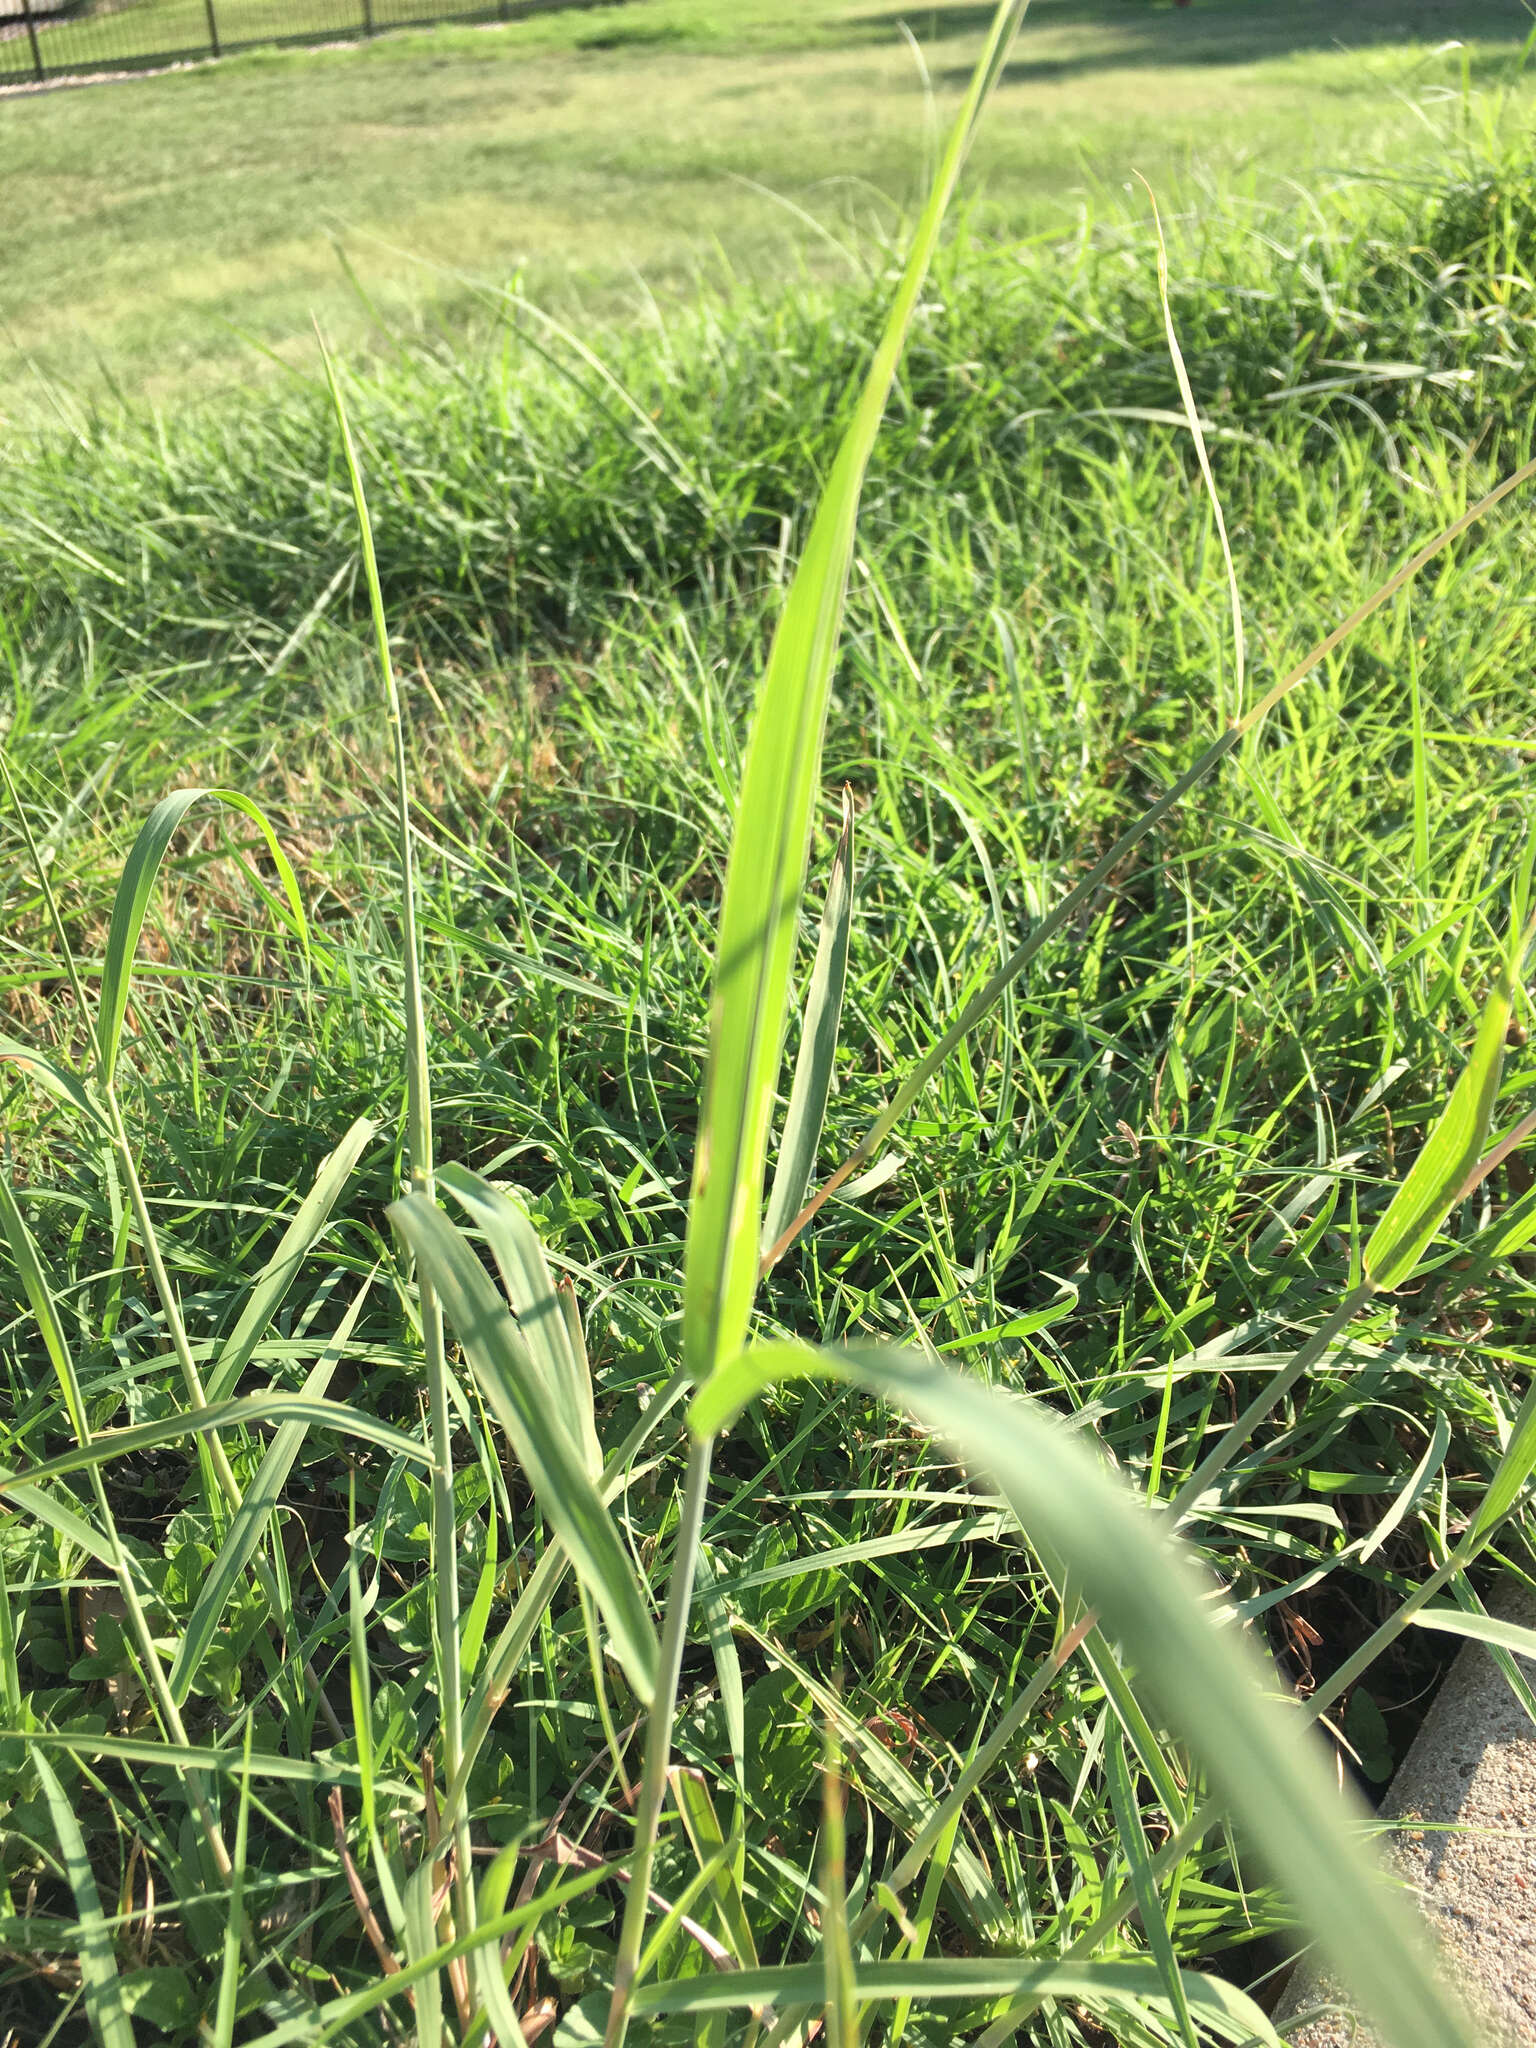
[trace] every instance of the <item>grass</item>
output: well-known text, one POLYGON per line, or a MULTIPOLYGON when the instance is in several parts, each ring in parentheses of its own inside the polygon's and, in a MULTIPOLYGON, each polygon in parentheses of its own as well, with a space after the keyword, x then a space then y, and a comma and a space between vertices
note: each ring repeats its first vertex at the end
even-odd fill
MULTIPOLYGON (((238 406, 93 419, 13 455, 0 521, 6 761, 22 800, 2 813, 4 1029, 52 1057, 84 1065, 115 887, 144 815, 175 785, 229 785, 261 801, 300 877, 301 926, 264 839, 237 813, 193 812, 152 890, 117 1059, 122 1141, 104 1145, 10 1064, 0 1068, 8 1173, 52 1299, 55 1344, 19 1274, 0 1277, 9 1472, 126 1425, 146 1429, 102 1469, 105 1514, 74 1472, 0 1522, 1 2020, 23 2041, 83 2039, 114 1998, 172 2042, 315 2033, 305 2007, 383 1982, 357 1889, 419 1999, 396 2032, 465 2031, 413 1871, 442 1775, 444 1556, 456 1559, 477 1909, 515 1942, 514 2008, 567 2045, 601 2036, 619 1951, 646 1673, 604 1648, 615 1624, 557 1572, 563 1530, 506 1446, 494 1380, 455 1352, 431 1408, 458 1470, 450 1501, 421 1463, 431 1324, 383 1212, 406 1174, 403 901, 367 579, 335 412, 314 370, 238 406), (159 1642, 186 1636, 233 1521, 217 1462, 182 1435, 187 1360, 209 1394, 275 1391, 286 1464, 255 1576, 241 1572, 180 1702, 191 1768, 167 1772, 153 1686, 102 1530, 114 1525, 159 1642), (352 1130, 302 1264, 270 1264, 325 1158, 352 1130), (238 1383, 217 1385, 262 1266, 282 1275, 238 1383), (325 1395, 374 1430, 361 1439, 298 1403, 325 1395), (64 925, 61 947, 19 818, 25 816, 64 925)), ((1065 1995, 1026 2022, 1050 2044, 1164 2039, 1168 1956, 1268 1995, 1288 1905, 1244 1839, 1213 1828, 1163 1855, 1206 1781, 1144 1668, 1072 1643, 1046 1555, 1020 1543, 1003 1494, 859 1384, 786 1380, 746 1409, 686 1496, 675 1385, 694 1134, 749 705, 890 288, 894 250, 867 239, 850 283, 702 299, 689 321, 603 342, 605 371, 521 306, 462 349, 406 339, 345 380, 400 693, 436 1163, 513 1183, 580 1315, 615 1533, 655 1618, 695 1508, 703 1589, 680 1668, 676 1796, 652 1882, 714 1944, 820 1974, 817 1926, 846 1927, 855 1965, 974 1964, 961 2005, 911 2004, 908 2043, 1003 2037, 1021 1957, 1125 1965, 1129 1993, 1065 1995), (944 1791, 1012 1704, 1021 1719, 935 1837, 944 1791), (909 1955, 863 1950, 884 1880, 901 1889, 909 1955)), ((1533 733, 1520 689, 1536 576, 1528 508, 1516 499, 1437 559, 1112 872, 925 1089, 866 1184, 848 1186, 759 1292, 755 1332, 830 1345, 902 1341, 1070 1416, 1138 1492, 1175 1500, 1240 1408, 1336 1310, 1473 1044, 1521 891, 1533 733)), ((1149 230, 1109 221, 1069 242, 996 240, 980 215, 939 256, 869 472, 829 717, 798 966, 807 975, 845 785, 857 812, 846 991, 819 1171, 835 1167, 977 986, 1210 741, 1235 688, 1223 565, 1167 355, 1149 230)), ((1172 219, 1170 303, 1229 526, 1246 610, 1252 693, 1266 688, 1430 533, 1528 458, 1535 187, 1520 111, 1473 95, 1445 120, 1436 164, 1261 210, 1243 199, 1172 219)), ((1469 1604, 1487 1580, 1443 1569, 1479 1512, 1530 1383, 1527 1171, 1516 1154, 1459 1207, 1408 1290, 1362 1306, 1187 1524, 1289 1689, 1329 1701, 1344 1771, 1376 1786, 1408 1741, 1446 1639, 1408 1629, 1361 1673, 1358 1654, 1437 1573, 1469 1604)), ((674 1915, 662 1923, 632 2040, 746 2039, 746 2024, 662 2010, 697 1994, 706 1945, 674 1915)), ((266 1434, 244 1410, 221 1433, 236 1492, 260 1501, 266 1434)), ((1533 1079, 1520 996, 1493 1125, 1507 1130, 1533 1079)), ((1213 1992, 1190 1979, 1195 2038, 1224 2038, 1213 1992)), ((1512 1569, 1530 1572, 1524 1511, 1493 1533, 1512 1569)), ((362 2006, 337 2037, 384 2042, 383 2008, 362 2006)))
MULTIPOLYGON (((921 67, 898 33, 894 10, 857 0, 806 0, 790 11, 755 0, 636 0, 626 7, 549 16, 508 27, 399 35, 350 51, 252 54, 218 68, 3 104, 8 206, 0 214, 0 416, 27 428, 52 417, 51 383, 97 400, 110 385, 172 405, 271 368, 262 350, 307 363, 311 314, 347 346, 380 345, 381 333, 342 267, 345 257, 387 329, 485 327, 485 310, 456 272, 498 289, 517 276, 542 303, 587 319, 648 317, 668 328, 706 288, 736 275, 767 285, 802 272, 840 282, 858 265, 840 246, 886 230, 920 187, 929 122, 921 67)), ((1124 211, 1124 183, 1137 168, 1174 204, 1212 182, 1270 201, 1291 177, 1311 187, 1336 172, 1421 158, 1439 102, 1463 84, 1513 79, 1528 20, 1517 0, 1360 0, 1343 21, 1316 0, 1219 1, 1183 11, 1125 0, 1038 0, 1025 49, 1002 84, 970 175, 1000 233, 1062 232, 1079 209, 1124 211)), ((978 45, 986 9, 944 0, 911 16, 940 110, 950 108, 978 45)))

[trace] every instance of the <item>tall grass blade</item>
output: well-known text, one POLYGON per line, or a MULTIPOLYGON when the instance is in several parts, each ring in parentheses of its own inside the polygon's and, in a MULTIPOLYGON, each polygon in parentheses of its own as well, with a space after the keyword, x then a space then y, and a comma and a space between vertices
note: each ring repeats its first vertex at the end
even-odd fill
POLYGON ((546 1389, 511 1315, 466 1240, 426 1196, 414 1194, 390 1206, 389 1217, 441 1300, 489 1405, 500 1421, 546 1515, 604 1616, 617 1654, 636 1692, 648 1700, 655 1689, 658 1651, 655 1633, 631 1567, 598 1491, 580 1460, 567 1428, 550 1414, 546 1389))
POLYGON ((764 1248, 772 1246, 801 1207, 811 1183, 834 1078, 837 1046, 846 986, 854 884, 854 812, 851 792, 844 790, 841 829, 832 862, 802 1026, 802 1037, 764 1224, 764 1248))
POLYGON ((1440 531, 1350 613, 1233 723, 1126 829, 1032 929, 912 1069, 848 1155, 770 1248, 764 1263, 772 1266, 831 1196, 879 1152, 887 1138, 958 1048, 1041 950, 1076 917, 1129 855, 1270 713, 1367 620, 1419 574, 1428 563, 1511 494, 1536 477, 1536 458, 1530 459, 1440 531))
POLYGON ((78 1113, 104 1133, 109 1129, 106 1113, 78 1078, 57 1064, 44 1058, 23 1043, 0 1032, 0 1061, 27 1075, 58 1101, 78 1113))
POLYGON ((1198 2048, 1181 1975, 1156 1883, 1150 1869, 1150 1854, 1128 1764, 1122 1730, 1117 1724, 1111 1726, 1105 1748, 1106 1775, 1120 1848, 1129 1862, 1140 1920, 1161 1976, 1180 2037, 1187 2048, 1198 2048))
POLYGON ((1186 1739, 1230 1812, 1241 1823, 1338 1971, 1396 2048, 1444 2048, 1471 2038, 1423 1960, 1412 1923, 1391 1896, 1344 1816, 1349 1813, 1321 1759, 1305 1747, 1300 1721, 1273 1702, 1271 1677, 1245 1639, 1209 1620, 1209 1586, 1161 1522, 1148 1516, 1057 1419, 1031 1402, 1005 1397, 934 1362, 891 1350, 829 1351, 776 1345, 745 1355, 694 1397, 689 1418, 694 1429, 718 1429, 776 1374, 827 1376, 865 1385, 953 1444, 970 1467, 995 1481, 1034 1544, 1064 1568, 1100 1614, 1102 1630, 1120 1643, 1170 1726, 1186 1739))
POLYGON ((863 479, 949 203, 986 100, 1026 10, 1028 0, 1002 0, 918 226, 887 323, 819 505, 775 635, 748 749, 721 914, 708 1057, 685 1256, 683 1354, 685 1368, 700 1381, 739 1351, 745 1339, 757 1277, 765 1155, 782 1048, 791 970, 828 698, 841 629, 863 479))
POLYGON ((322 1164, 311 1189, 289 1223, 279 1243, 253 1283, 235 1327, 223 1343, 205 1386, 210 1403, 233 1393, 239 1377, 324 1228, 347 1181, 378 1126, 367 1118, 358 1118, 322 1164))
POLYGON ((42 1784, 78 1915, 79 1957, 86 2008, 101 2048, 135 2048, 134 2030, 124 2005, 113 1940, 103 1913, 99 1892, 75 1810, 48 1761, 36 1752, 30 1760, 42 1784))
MULTIPOLYGON (((271 1523, 294 1463, 309 1434, 309 1423, 289 1420, 280 1425, 241 1501, 190 1614, 168 1678, 172 1696, 183 1704, 232 1595, 271 1523)), ((306 1379, 300 1398, 307 1402, 320 1402, 343 1356, 370 1288, 366 1280, 350 1303, 337 1330, 306 1379)))

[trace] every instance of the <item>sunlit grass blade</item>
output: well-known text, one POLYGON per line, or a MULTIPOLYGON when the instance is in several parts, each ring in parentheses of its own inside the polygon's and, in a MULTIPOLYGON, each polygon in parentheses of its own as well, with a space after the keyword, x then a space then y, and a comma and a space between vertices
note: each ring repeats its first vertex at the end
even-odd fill
MULTIPOLYGON (((172 1696, 183 1703, 228 1602, 264 1536, 281 1499, 288 1477, 310 1431, 308 1422, 287 1421, 280 1424, 232 1520, 183 1631, 169 1678, 172 1696)), ((343 1356, 370 1288, 367 1280, 355 1293, 335 1333, 307 1378, 299 1399, 319 1404, 343 1356)))
POLYGON ((1236 1630, 1212 1626, 1208 1585, 1163 1524, 1147 1515, 1059 1420, 1031 1402, 1009 1398, 926 1359, 890 1350, 829 1351, 784 1345, 748 1353, 695 1395, 689 1417, 695 1429, 718 1429, 775 1376, 829 1376, 865 1385, 955 1446, 968 1465, 997 1483, 1030 1539, 1068 1572, 1136 1669, 1139 1681, 1199 1760, 1224 1804, 1247 1833, 1336 1968, 1397 2048, 1445 2048, 1470 2039, 1425 1960, 1413 1927, 1367 1855, 1322 1758, 1305 1747, 1299 1717, 1276 1704, 1268 1671, 1236 1630))
POLYGON ((1526 938, 1514 936, 1484 1011, 1470 1058, 1435 1126, 1366 1247, 1363 1264, 1367 1280, 1376 1290, 1389 1291, 1409 1280, 1425 1250, 1465 1191, 1468 1178, 1478 1166, 1499 1090, 1506 1039, 1516 993, 1515 979, 1526 938))
POLYGON ((683 1346, 684 1366, 699 1380, 738 1352, 746 1336, 758 1271, 763 1180, 770 1119, 778 1080, 792 965, 831 679, 839 642, 863 479, 947 210, 983 107, 1027 7, 1027 0, 1002 0, 917 228, 887 323, 822 495, 779 621, 758 702, 744 771, 720 920, 707 1063, 685 1254, 683 1346))
POLYGON ((803 1204, 810 1185, 834 1079, 837 1047, 845 994, 854 887, 854 813, 851 792, 843 792, 842 823, 827 884, 815 958, 804 1010, 801 1041, 763 1228, 764 1250, 772 1246, 803 1204))
POLYGON ((1536 1659, 1536 1628, 1519 1624, 1498 1616, 1474 1612, 1455 1607, 1426 1606, 1412 1617, 1415 1626, 1453 1635, 1511 1651, 1527 1659, 1536 1659))
POLYGON ((412 1195, 390 1206, 390 1218, 438 1294, 486 1398, 508 1436, 541 1506, 602 1612, 625 1673, 642 1698, 650 1698, 655 1685, 658 1653, 655 1634, 632 1569, 595 1485, 582 1464, 567 1429, 550 1416, 543 1382, 512 1318, 466 1240, 426 1196, 412 1195))
POLYGON ((124 864, 109 923, 96 1026, 97 1049, 104 1086, 112 1085, 131 988, 134 959, 155 882, 174 834, 191 809, 204 800, 225 805, 248 818, 260 830, 282 885, 295 933, 308 948, 308 928, 294 871, 262 809, 251 799, 235 789, 185 788, 163 799, 146 819, 124 864))
POLYGON ((252 1736, 252 1720, 246 1718, 243 1772, 241 1776, 235 1841, 229 1885, 229 1896, 213 2031, 213 2048, 232 2048, 242 1979, 242 1951, 248 1937, 245 1897, 245 1883, 249 1841, 249 1821, 253 1783, 249 1768, 252 1736))
POLYGON ((590 1477, 602 1471, 602 1453, 596 1431, 590 1369, 579 1355, 544 1250, 530 1219, 512 1196, 461 1166, 451 1163, 440 1170, 438 1183, 459 1201, 486 1238, 533 1365, 546 1381, 553 1415, 566 1427, 590 1477))
POLYGON ((113 1939, 105 1921, 97 1884, 75 1810, 51 1766, 43 1756, 34 1754, 31 1761, 43 1787, 78 1916, 79 1958, 86 2008, 101 2048, 135 2048, 134 2030, 124 2004, 113 1939))
POLYGON ((254 1280, 238 1320, 223 1344, 206 1383, 207 1398, 213 1403, 232 1393, 246 1364, 324 1228, 345 1185, 378 1125, 361 1117, 352 1124, 332 1153, 324 1160, 310 1190, 289 1223, 277 1247, 254 1280))
POLYGON ((830 1721, 824 1729, 821 1866, 822 1906, 821 1946, 824 1978, 823 1991, 824 2035, 831 2048, 859 2048, 858 1996, 848 1921, 847 1894, 845 1796, 841 1775, 839 1749, 830 1721))

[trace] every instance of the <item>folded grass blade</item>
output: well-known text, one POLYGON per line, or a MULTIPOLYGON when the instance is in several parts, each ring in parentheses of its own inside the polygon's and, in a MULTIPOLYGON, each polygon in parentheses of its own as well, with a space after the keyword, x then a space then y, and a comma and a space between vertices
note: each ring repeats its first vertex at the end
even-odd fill
POLYGON ((390 1206, 390 1219, 437 1293, 488 1402, 501 1423, 546 1515, 605 1617, 616 1652, 635 1691, 648 1700, 654 1690, 657 1667, 657 1641, 639 1586, 596 1486, 583 1466, 567 1429, 550 1415, 544 1384, 512 1317, 466 1240, 426 1195, 414 1194, 390 1206))
POLYGON ((1472 1054, 1443 1111, 1387 1211, 1374 1230, 1363 1257, 1366 1278, 1375 1289, 1388 1292, 1409 1280, 1425 1250, 1461 1197, 1469 1177, 1479 1164, 1499 1089, 1505 1043, 1515 996, 1515 976, 1525 940, 1513 940, 1483 1013, 1472 1054))
POLYGON ((224 1342, 206 1383, 207 1398, 213 1403, 232 1393, 252 1354, 329 1219, 335 1203, 378 1125, 359 1117, 322 1164, 311 1189, 291 1219, 279 1243, 254 1282, 234 1328, 224 1342))
POLYGON ((764 1250, 769 1251, 801 1207, 810 1186, 834 1078, 836 1053, 846 986, 854 884, 854 814, 851 792, 844 790, 841 831, 833 857, 803 1021, 802 1036, 763 1230, 764 1250))
POLYGON ((530 1219, 513 1197, 462 1166, 450 1164, 439 1169, 438 1184, 457 1199, 486 1238, 531 1359, 546 1384, 553 1414, 567 1428, 590 1477, 601 1474, 603 1459, 596 1431, 592 1383, 585 1358, 578 1354, 571 1327, 541 1243, 530 1219))

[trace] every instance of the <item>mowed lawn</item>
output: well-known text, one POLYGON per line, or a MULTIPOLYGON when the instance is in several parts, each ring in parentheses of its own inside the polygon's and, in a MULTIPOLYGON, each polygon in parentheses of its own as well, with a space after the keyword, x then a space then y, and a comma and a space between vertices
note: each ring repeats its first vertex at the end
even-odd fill
MULTIPOLYGON (((416 322, 473 318, 476 282, 498 290, 514 277, 542 303, 586 314, 666 316, 705 281, 843 274, 916 192, 936 123, 954 103, 991 11, 974 0, 940 0, 898 11, 889 0, 634 0, 508 26, 397 35, 357 49, 255 54, 168 76, 0 99, 0 409, 13 425, 47 416, 51 384, 91 393, 110 383, 172 403, 308 351, 312 316, 346 346, 416 322)), ((1065 225, 1080 207, 1120 208, 1137 169, 1173 204, 1214 180, 1263 196, 1281 184, 1454 151, 1461 92, 1507 81, 1521 114, 1534 89, 1520 62, 1530 18, 1515 0, 1211 0, 1182 11, 1150 0, 1037 0, 976 160, 970 188, 995 225, 1027 232, 1065 225)))

